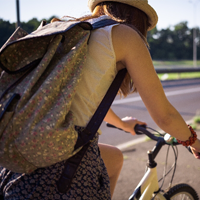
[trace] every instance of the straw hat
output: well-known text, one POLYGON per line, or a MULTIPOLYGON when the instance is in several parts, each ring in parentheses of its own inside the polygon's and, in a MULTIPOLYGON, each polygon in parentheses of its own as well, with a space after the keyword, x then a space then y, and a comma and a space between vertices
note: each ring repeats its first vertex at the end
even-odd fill
POLYGON ((88 6, 92 13, 97 4, 98 4, 102 2, 109 1, 118 2, 130 5, 135 7, 141 10, 145 13, 146 13, 149 18, 151 26, 150 25, 149 30, 153 29, 156 25, 158 20, 158 17, 156 11, 148 4, 148 0, 88 0, 88 6))

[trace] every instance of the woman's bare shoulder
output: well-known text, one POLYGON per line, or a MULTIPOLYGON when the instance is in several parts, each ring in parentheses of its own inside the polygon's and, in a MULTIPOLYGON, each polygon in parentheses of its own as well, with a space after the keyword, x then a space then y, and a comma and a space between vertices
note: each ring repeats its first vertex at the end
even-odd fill
POLYGON ((123 40, 129 39, 130 38, 134 39, 134 38, 138 39, 139 37, 142 41, 142 39, 138 33, 137 32, 137 31, 127 25, 123 24, 119 24, 118 26, 114 26, 113 31, 113 36, 116 36, 123 40))
POLYGON ((122 24, 119 25, 114 27, 112 31, 112 37, 113 45, 117 60, 118 61, 122 60, 123 58, 127 53, 128 52, 132 52, 136 51, 139 46, 145 46, 145 44, 144 42, 138 33, 132 28, 126 25, 122 24))

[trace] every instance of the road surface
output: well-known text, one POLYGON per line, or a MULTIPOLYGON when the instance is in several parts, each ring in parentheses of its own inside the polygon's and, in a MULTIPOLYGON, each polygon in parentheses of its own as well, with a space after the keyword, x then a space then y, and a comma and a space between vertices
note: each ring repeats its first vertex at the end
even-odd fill
MULTIPOLYGON (((185 121, 189 121, 195 116, 198 111, 200 115, 200 79, 187 79, 189 80, 166 81, 162 82, 165 93, 168 99, 171 103, 179 112, 181 114, 185 121)), ((118 116, 123 117, 128 116, 132 116, 138 119, 147 122, 148 126, 156 129, 159 129, 153 121, 148 113, 148 112, 141 99, 137 93, 135 93, 120 101, 118 96, 113 103, 112 108, 118 116)), ((102 134, 99 140, 100 142, 109 144, 114 145, 119 145, 127 142, 135 139, 142 136, 133 136, 129 134, 119 130, 106 127, 105 122, 101 126, 102 134)))

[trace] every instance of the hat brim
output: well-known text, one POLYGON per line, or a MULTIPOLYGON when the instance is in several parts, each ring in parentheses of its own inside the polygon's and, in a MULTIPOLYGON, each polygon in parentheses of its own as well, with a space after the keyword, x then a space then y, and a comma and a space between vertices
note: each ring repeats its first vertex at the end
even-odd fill
POLYGON ((151 24, 148 30, 152 30, 156 25, 158 21, 158 17, 156 12, 147 2, 143 1, 126 0, 88 0, 88 6, 92 13, 94 9, 97 5, 98 4, 102 2, 109 1, 118 2, 130 5, 135 7, 143 11, 148 16, 150 24, 151 24))

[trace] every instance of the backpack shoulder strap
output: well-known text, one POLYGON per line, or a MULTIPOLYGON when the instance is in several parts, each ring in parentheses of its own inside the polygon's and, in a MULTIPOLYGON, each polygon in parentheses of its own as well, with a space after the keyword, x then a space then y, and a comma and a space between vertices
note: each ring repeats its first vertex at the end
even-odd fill
POLYGON ((93 30, 107 26, 115 24, 119 24, 120 23, 112 19, 103 19, 105 20, 98 21, 92 24, 93 30))
POLYGON ((85 136, 82 138, 78 137, 77 144, 76 142, 75 149, 76 149, 87 144, 90 140, 92 140, 99 128, 109 109, 112 104, 113 101, 116 96, 122 82, 127 72, 127 69, 125 68, 121 70, 120 70, 116 76, 114 80, 108 90, 106 94, 98 107, 96 111, 92 117, 84 130, 82 135, 85 136))
POLYGON ((73 156, 68 159, 65 163, 65 166, 61 176, 57 183, 57 187, 60 193, 66 193, 67 191, 70 187, 72 180, 81 161, 90 144, 90 139, 91 141, 94 137, 101 124, 111 105, 115 97, 124 78, 127 72, 126 68, 123 69, 119 71, 111 85, 103 99, 87 126, 82 133, 81 136, 79 134, 77 142, 75 146, 75 149, 77 149, 82 146, 83 146, 81 150, 73 156))
MULTIPOLYGON (((81 161, 90 144, 90 142, 94 137, 107 113, 113 101, 116 96, 120 86, 127 72, 126 68, 119 71, 111 85, 108 90, 102 101, 97 109, 95 113, 86 127, 83 131, 81 135, 79 133, 78 137, 77 142, 74 149, 76 149, 75 150, 82 146, 82 149, 77 153, 73 156, 71 157, 65 162, 65 166, 61 176, 57 183, 57 187, 59 191, 60 192, 65 194, 70 187, 72 180, 81 161)), ((93 29, 94 30, 103 27, 118 23, 116 21, 108 19, 104 19, 106 20, 99 21, 93 24, 92 23, 93 29)))

